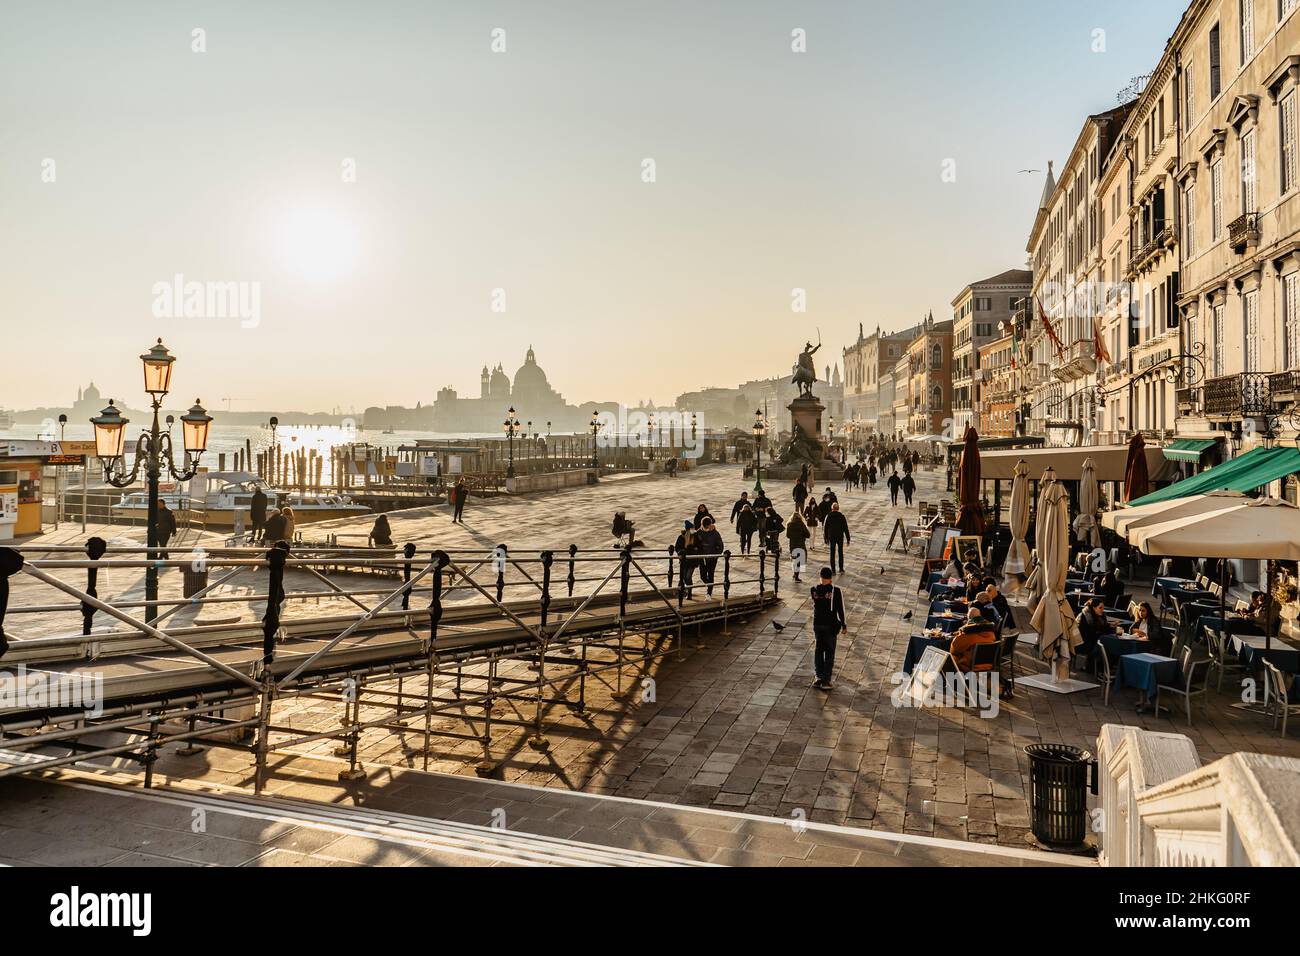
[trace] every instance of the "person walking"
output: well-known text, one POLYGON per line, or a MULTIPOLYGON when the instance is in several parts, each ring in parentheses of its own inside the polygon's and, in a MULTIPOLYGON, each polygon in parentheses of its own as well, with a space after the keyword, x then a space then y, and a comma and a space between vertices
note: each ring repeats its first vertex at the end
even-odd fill
POLYGON ((735 525, 739 515, 744 508, 750 505, 749 497, 747 491, 743 491, 740 496, 733 505, 730 518, 731 523, 735 525))
POLYGON ((697 511, 693 519, 694 529, 698 531, 702 529, 704 520, 707 518, 712 522, 712 516, 705 504, 702 503, 697 506, 697 511))
POLYGON ((453 523, 463 523, 462 519, 464 507, 468 497, 469 492, 468 485, 464 477, 462 476, 458 478, 452 490, 452 501, 454 510, 453 515, 453 523))
POLYGON ((898 504, 898 496, 902 481, 895 469, 887 480, 887 484, 890 492, 892 505, 896 507, 898 504))
POLYGON ((820 522, 820 514, 817 501, 810 497, 806 503, 803 513, 803 516, 811 534, 815 531, 820 522))
POLYGON ((674 545, 675 550, 680 559, 681 570, 680 579, 680 586, 687 599, 692 598, 693 581, 698 562, 697 555, 699 553, 693 521, 688 519, 684 521, 682 531, 678 536, 674 545))
POLYGON ((845 546, 851 543, 851 537, 846 517, 841 511, 838 502, 834 502, 824 524, 824 535, 828 545, 829 553, 828 563, 834 568, 836 564, 836 556, 838 552, 838 569, 841 574, 845 571, 844 556, 845 546))
POLYGON ((909 471, 903 478, 900 486, 904 496, 906 505, 911 506, 916 487, 916 483, 912 473, 909 471))
POLYGON ((774 508, 768 507, 765 513, 763 529, 765 548, 775 555, 779 555, 781 550, 780 535, 786 526, 784 521, 774 508))
POLYGON ((815 680, 813 687, 826 692, 834 688, 832 677, 838 635, 847 629, 842 590, 833 584, 833 570, 829 567, 822 567, 820 574, 820 583, 810 589, 813 605, 813 627, 815 640, 814 659, 815 680))
POLYGON ((759 516, 747 502, 740 512, 736 520, 736 528, 740 542, 740 551, 742 555, 750 553, 754 534, 759 528, 759 516))
POLYGON ((878 472, 874 460, 873 459, 869 464, 867 472, 868 485, 873 490, 877 482, 878 472))
POLYGON ((791 556, 794 582, 801 581, 800 574, 806 564, 807 543, 811 533, 801 513, 796 510, 785 528, 791 556))
POLYGON ((255 488, 250 505, 250 519, 252 527, 252 540, 256 542, 263 538, 268 508, 268 497, 260 486, 255 488))
POLYGON ((156 538, 158 545, 161 549, 160 556, 162 560, 167 560, 169 556, 166 549, 169 541, 176 534, 177 526, 175 515, 168 507, 166 501, 160 498, 158 504, 158 510, 155 527, 156 531, 156 538))
POLYGON ((792 492, 792 498, 794 502, 796 510, 801 511, 807 498, 809 493, 806 484, 801 480, 795 482, 792 492))
POLYGON ((696 544, 699 552, 703 557, 700 570, 700 580, 707 585, 706 592, 707 596, 712 596, 717 563, 724 550, 722 535, 716 530, 712 516, 707 516, 703 519, 701 529, 696 536, 696 544))

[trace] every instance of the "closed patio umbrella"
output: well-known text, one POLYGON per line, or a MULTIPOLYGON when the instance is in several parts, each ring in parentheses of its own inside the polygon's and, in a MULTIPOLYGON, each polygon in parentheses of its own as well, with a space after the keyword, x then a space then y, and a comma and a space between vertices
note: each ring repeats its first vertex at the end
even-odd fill
POLYGON ((1124 501, 1133 501, 1146 495, 1150 490, 1150 482, 1144 440, 1140 433, 1135 433, 1129 443, 1129 448, 1125 471, 1124 501))
POLYGON ((1081 544, 1091 548, 1101 547, 1100 529, 1097 523, 1097 513, 1099 505, 1099 493, 1094 462, 1090 457, 1083 462, 1079 490, 1079 517, 1076 529, 1081 544))
POLYGON ((1004 565, 1004 589, 1013 595, 1021 590, 1019 575, 1029 571, 1030 555, 1026 540, 1029 518, 1029 485, 1026 465, 1021 461, 1015 465, 1009 508, 1009 524, 1012 536, 1012 541, 1004 565))
POLYGON ((1065 596, 1065 591, 1069 566, 1069 496, 1063 484, 1045 472, 1039 500, 1036 536, 1042 586, 1042 595, 1033 611, 1032 624, 1039 636, 1039 656, 1051 665, 1053 681, 1069 680, 1069 657, 1082 640, 1072 610, 1065 596))
POLYGON ((978 445, 978 434, 973 426, 968 426, 964 436, 964 444, 958 468, 958 484, 960 507, 956 525, 966 534, 975 535, 984 533, 985 524, 980 495, 980 461, 978 445))

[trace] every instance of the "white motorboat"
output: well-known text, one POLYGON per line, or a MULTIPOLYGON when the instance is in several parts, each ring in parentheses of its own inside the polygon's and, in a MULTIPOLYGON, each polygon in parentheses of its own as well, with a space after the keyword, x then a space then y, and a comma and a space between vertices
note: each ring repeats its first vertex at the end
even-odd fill
MULTIPOLYGON (((208 528, 234 528, 238 520, 246 528, 251 527, 250 512, 254 493, 259 487, 268 498, 267 511, 287 505, 293 509, 296 525, 371 513, 370 507, 352 502, 350 497, 337 494, 274 490, 255 473, 229 471, 225 472, 202 472, 179 488, 160 493, 160 498, 182 518, 200 521, 208 528)), ((115 518, 142 520, 148 516, 148 492, 136 491, 124 495, 120 502, 110 507, 115 518)))

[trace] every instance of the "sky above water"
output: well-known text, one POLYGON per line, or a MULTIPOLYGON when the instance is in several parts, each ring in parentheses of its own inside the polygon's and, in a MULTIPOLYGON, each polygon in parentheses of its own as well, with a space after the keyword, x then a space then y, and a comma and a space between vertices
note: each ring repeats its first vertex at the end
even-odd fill
POLYGON ((552 384, 571 401, 671 402, 680 391, 784 373, 806 337, 824 342, 820 366, 865 328, 899 329, 931 311, 942 319, 964 283, 1019 267, 1049 158, 1062 164, 1087 113, 1110 109, 1133 77, 1152 70, 1185 5, 1181 0, 1066 2, 773 2, 730 0, 451 2, 141 2, 4 0, 0 23, 0 408, 68 404, 85 381, 141 404, 138 355, 160 335, 178 357, 173 387, 216 408, 325 410, 431 401, 443 385, 476 398, 481 366, 501 363, 512 376, 531 343, 552 384))

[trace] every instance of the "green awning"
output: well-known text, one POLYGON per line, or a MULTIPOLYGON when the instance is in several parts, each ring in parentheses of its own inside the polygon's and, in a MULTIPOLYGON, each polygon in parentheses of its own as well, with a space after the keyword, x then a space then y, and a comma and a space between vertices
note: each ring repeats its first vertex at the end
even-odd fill
POLYGON ((1166 459, 1183 462, 1199 463, 1205 452, 1217 444, 1218 439, 1179 439, 1162 449, 1166 459))
POLYGON ((1221 490, 1228 490, 1247 493, 1294 472, 1300 472, 1300 450, 1294 447, 1278 448, 1256 448, 1243 455, 1207 469, 1199 474, 1177 482, 1127 504, 1134 506, 1154 503, 1221 490))

